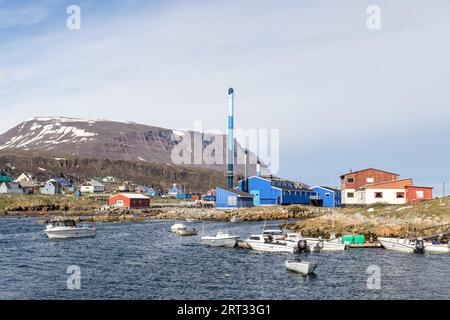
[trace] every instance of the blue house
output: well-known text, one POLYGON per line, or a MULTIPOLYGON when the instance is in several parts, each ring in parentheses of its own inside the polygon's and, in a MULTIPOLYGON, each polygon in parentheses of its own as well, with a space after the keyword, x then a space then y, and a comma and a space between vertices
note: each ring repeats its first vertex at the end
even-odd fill
POLYGON ((224 187, 216 187, 216 208, 232 208, 249 207, 253 207, 253 195, 236 189, 231 189, 224 187))
POLYGON ((311 197, 311 204, 313 205, 325 207, 341 207, 341 191, 337 189, 329 187, 323 186, 316 186, 310 189, 317 193, 311 197))
POLYGON ((47 181, 43 187, 41 188, 40 193, 43 194, 51 195, 60 194, 62 193, 63 186, 59 182, 52 179, 48 181, 47 181))
POLYGON ((61 177, 56 177, 52 179, 49 180, 51 181, 55 181, 59 183, 62 187, 62 188, 72 192, 76 190, 74 190, 74 185, 72 180, 67 178, 61 177))
POLYGON ((241 191, 247 191, 251 194, 254 195, 253 202, 255 206, 266 205, 275 205, 279 204, 283 205, 296 204, 301 204, 310 205, 310 196, 314 192, 304 187, 304 185, 287 180, 271 176, 253 176, 247 179, 247 187, 244 180, 240 180, 237 189, 241 191))
POLYGON ((173 184, 173 185, 169 191, 168 190, 168 195, 171 196, 175 197, 179 194, 183 193, 183 192, 182 188, 178 186, 175 184, 173 184))

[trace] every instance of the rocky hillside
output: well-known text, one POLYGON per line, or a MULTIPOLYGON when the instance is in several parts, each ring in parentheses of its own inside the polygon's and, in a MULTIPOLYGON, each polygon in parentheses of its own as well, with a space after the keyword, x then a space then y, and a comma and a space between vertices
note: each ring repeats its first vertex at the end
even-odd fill
MULTIPOLYGON (((109 163, 119 161, 138 162, 142 164, 129 164, 125 166, 134 166, 151 167, 143 165, 146 163, 167 164, 181 164, 173 159, 173 154, 183 155, 184 160, 182 164, 225 171, 226 140, 224 135, 195 134, 200 137, 201 148, 193 144, 194 133, 190 131, 178 131, 129 122, 123 122, 104 120, 75 119, 73 118, 55 117, 41 118, 30 119, 16 126, 0 136, 0 154, 10 151, 33 151, 41 154, 50 153, 56 158, 66 159, 74 157, 88 159, 101 159, 99 167, 110 166, 109 163), (195 161, 194 154, 199 150, 212 150, 214 145, 221 146, 223 161, 214 165, 213 160, 219 157, 220 152, 207 152, 204 161, 195 161)), ((237 144, 235 159, 235 163, 243 163, 243 149, 237 144)), ((250 152, 249 162, 254 164, 248 167, 248 172, 254 175, 256 164, 256 156, 250 152)), ((239 172, 243 172, 243 164, 235 169, 239 172)), ((262 169, 268 173, 266 167, 262 169)))

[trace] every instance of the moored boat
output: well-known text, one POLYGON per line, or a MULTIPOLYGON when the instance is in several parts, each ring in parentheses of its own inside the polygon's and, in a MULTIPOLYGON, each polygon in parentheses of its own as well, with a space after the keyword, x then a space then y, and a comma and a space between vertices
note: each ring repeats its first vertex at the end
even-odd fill
POLYGON ((233 247, 236 245, 237 240, 240 236, 231 235, 227 233, 224 233, 219 231, 216 236, 203 236, 201 239, 201 243, 204 244, 212 246, 216 246, 233 247))
POLYGON ((289 270, 300 273, 304 275, 310 274, 314 272, 314 271, 317 266, 315 263, 303 261, 299 259, 296 259, 292 260, 286 260, 285 263, 286 268, 289 270))
POLYGON ((450 253, 450 249, 449 244, 441 243, 425 242, 424 244, 425 248, 425 252, 438 253, 450 253))
POLYGON ((64 239, 73 238, 92 237, 96 235, 96 227, 90 227, 83 225, 82 227, 78 227, 75 221, 71 219, 57 219, 51 221, 46 227, 44 231, 49 239, 64 239))
POLYGON ((178 231, 176 230, 183 229, 187 228, 187 226, 181 223, 175 223, 175 224, 171 226, 171 231, 175 233, 176 232, 178 231))
POLYGON ((403 238, 394 238, 380 237, 377 239, 381 245, 386 249, 400 252, 413 253, 424 253, 425 249, 424 241, 420 239, 416 240, 407 239, 403 238))
POLYGON ((190 228, 186 227, 184 228, 178 229, 176 232, 177 235, 184 236, 190 236, 197 235, 198 233, 198 231, 194 228, 190 228))

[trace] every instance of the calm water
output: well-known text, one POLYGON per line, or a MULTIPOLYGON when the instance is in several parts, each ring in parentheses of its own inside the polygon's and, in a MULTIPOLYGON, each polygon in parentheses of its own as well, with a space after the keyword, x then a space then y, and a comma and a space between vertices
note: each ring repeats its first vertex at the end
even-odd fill
MULTIPOLYGON (((140 223, 99 224, 96 238, 68 240, 48 240, 43 232, 43 225, 36 224, 33 219, 9 219, 0 219, 0 299, 212 299, 370 299, 450 299, 450 254, 430 254, 420 255, 397 253, 379 249, 357 249, 336 253, 315 253, 305 256, 306 260, 317 262, 316 277, 306 277, 287 271, 284 267, 284 260, 290 255, 280 254, 260 253, 242 249, 204 247, 199 243, 201 235, 192 237, 178 237, 168 233, 173 221, 151 221, 140 223), (67 277, 66 270, 69 265, 78 265, 81 269, 81 290, 68 290, 66 285, 67 277), (381 290, 367 290, 367 267, 375 264, 381 268, 381 290)), ((250 234, 261 230, 262 222, 236 223, 199 222, 192 224, 205 233, 214 233, 219 230, 229 231, 238 234, 243 238, 250 234)))

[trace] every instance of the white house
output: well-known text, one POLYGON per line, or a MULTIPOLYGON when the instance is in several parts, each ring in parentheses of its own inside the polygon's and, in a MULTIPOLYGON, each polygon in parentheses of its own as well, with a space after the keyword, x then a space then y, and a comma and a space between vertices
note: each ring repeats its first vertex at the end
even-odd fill
POLYGON ((36 176, 31 173, 23 172, 25 173, 20 174, 19 177, 14 181, 19 183, 22 182, 31 182, 35 184, 37 184, 37 180, 36 176))
POLYGON ((90 193, 105 192, 105 185, 95 180, 91 180, 84 183, 80 186, 80 192, 85 193, 90 193))
POLYGON ((0 185, 0 194, 22 194, 23 192, 18 183, 14 182, 2 182, 0 185))

